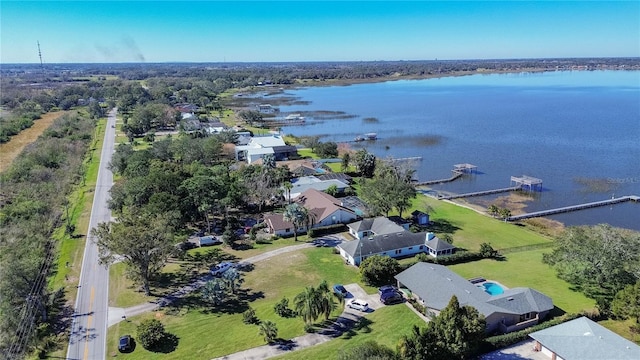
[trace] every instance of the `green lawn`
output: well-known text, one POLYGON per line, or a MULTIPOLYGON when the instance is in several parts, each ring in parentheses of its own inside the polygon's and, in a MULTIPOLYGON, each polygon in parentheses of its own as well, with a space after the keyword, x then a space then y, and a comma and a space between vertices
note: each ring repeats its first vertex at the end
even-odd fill
POLYGON ((534 250, 530 251, 513 253, 506 256, 506 261, 499 261, 487 259, 469 263, 449 266, 449 268, 465 278, 482 277, 497 281, 510 288, 519 287, 531 287, 551 297, 555 306, 570 314, 593 308, 595 304, 594 300, 585 297, 582 293, 570 290, 570 284, 556 277, 555 270, 542 262, 542 254, 549 250, 534 250))
POLYGON ((410 333, 413 325, 423 326, 424 322, 411 310, 406 306, 402 304, 384 307, 366 316, 366 319, 370 322, 369 327, 354 331, 350 334, 347 333, 336 339, 316 346, 301 350, 277 357, 275 359, 336 359, 340 352, 354 347, 366 341, 372 340, 395 350, 397 343, 403 335, 410 333))
MULTIPOLYGON (((154 359, 158 358, 175 359, 208 359, 262 345, 264 341, 258 333, 258 328, 254 325, 246 325, 242 323, 242 312, 247 308, 241 305, 235 309, 227 308, 211 310, 202 306, 198 295, 193 295, 186 300, 176 314, 168 314, 164 311, 153 314, 146 314, 128 319, 131 322, 125 322, 109 328, 107 351, 109 357, 115 355, 133 359, 154 359), (179 344, 175 350, 167 354, 152 353, 138 346, 132 354, 118 354, 116 348, 117 337, 129 332, 135 337, 135 326, 144 319, 157 316, 165 324, 167 331, 179 337, 179 344), (219 333, 224 328, 224 336, 214 336, 219 333)), ((332 249, 316 247, 297 252, 285 254, 257 263, 254 269, 246 274, 242 288, 247 290, 248 303, 256 312, 259 319, 275 321, 279 330, 279 337, 290 338, 304 334, 304 324, 300 318, 284 319, 274 314, 273 307, 282 297, 287 297, 291 300, 308 285, 316 286, 325 278, 330 284, 359 282, 357 269, 346 266, 340 256, 332 253, 332 249)), ((375 288, 365 287, 370 294, 375 292, 375 288)), ((338 315, 340 311, 335 311, 334 316, 338 315)))
POLYGON ((630 331, 630 326, 634 324, 634 320, 630 319, 626 320, 610 320, 600 321, 599 324, 631 341, 635 342, 636 344, 640 345, 640 334, 634 333, 630 331))
POLYGON ((489 243, 497 250, 523 246, 551 243, 551 239, 529 229, 481 215, 472 210, 424 196, 420 195, 414 200, 412 208, 403 213, 404 217, 416 209, 424 210, 427 205, 435 210, 429 214, 432 222, 430 229, 438 235, 446 233, 450 233, 453 237, 455 246, 464 248, 473 251, 477 251, 483 242, 489 243))

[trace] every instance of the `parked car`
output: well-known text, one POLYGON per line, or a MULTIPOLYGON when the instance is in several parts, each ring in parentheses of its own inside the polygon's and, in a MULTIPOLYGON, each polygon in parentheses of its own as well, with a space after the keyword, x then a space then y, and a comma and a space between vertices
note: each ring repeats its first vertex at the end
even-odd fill
POLYGON ((350 302, 346 305, 350 308, 364 312, 365 312, 369 309, 368 304, 368 303, 363 300, 357 299, 355 299, 350 302))
POLYGON ((404 300, 403 296, 398 292, 394 291, 393 292, 389 291, 385 292, 380 295, 380 300, 383 304, 388 305, 399 303, 403 302, 404 300))
POLYGON ((127 352, 132 350, 133 348, 133 341, 131 336, 129 335, 125 335, 119 338, 118 349, 121 352, 127 352))
POLYGON ((394 293, 398 291, 397 290, 394 286, 390 285, 385 285, 381 287, 378 290, 379 295, 381 295, 388 292, 394 293))
POLYGON ((190 249, 192 249, 196 247, 196 244, 193 242, 187 241, 186 241, 176 244, 176 248, 182 251, 186 251, 190 249))
POLYGON ((197 242, 200 247, 206 246, 210 246, 223 243, 222 242, 222 240, 215 236, 207 235, 209 236, 203 236, 198 238, 197 242))
POLYGON ((234 265, 230 262, 223 262, 211 268, 211 274, 215 276, 219 276, 233 266, 234 265))
POLYGON ((344 286, 340 284, 335 284, 333 287, 334 293, 335 293, 343 297, 347 297, 348 293, 348 292, 344 286))

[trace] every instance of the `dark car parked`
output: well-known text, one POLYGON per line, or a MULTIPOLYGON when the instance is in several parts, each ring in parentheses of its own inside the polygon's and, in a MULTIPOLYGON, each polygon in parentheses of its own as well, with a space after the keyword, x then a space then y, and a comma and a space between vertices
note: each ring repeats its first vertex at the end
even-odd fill
POLYGON ((383 304, 388 305, 399 303, 403 302, 404 300, 403 295, 395 291, 391 292, 392 291, 388 291, 386 292, 381 294, 380 296, 380 300, 383 304))
POLYGON ((379 295, 381 295, 387 293, 393 293, 397 292, 397 290, 394 286, 390 285, 385 285, 381 287, 378 290, 379 295))
POLYGON ((129 335, 125 335, 119 338, 118 349, 121 352, 128 352, 132 350, 133 348, 133 340, 131 336, 129 335))

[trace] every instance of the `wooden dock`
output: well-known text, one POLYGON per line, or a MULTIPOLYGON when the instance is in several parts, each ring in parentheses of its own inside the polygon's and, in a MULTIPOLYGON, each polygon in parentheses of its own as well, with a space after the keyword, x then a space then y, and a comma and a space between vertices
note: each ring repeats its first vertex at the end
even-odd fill
POLYGON ((580 204, 552 209, 539 211, 517 215, 511 216, 505 219, 508 221, 516 221, 530 218, 539 217, 562 213, 597 207, 605 206, 610 205, 621 203, 629 201, 640 202, 640 196, 630 195, 632 196, 626 196, 599 201, 580 204))
POLYGON ((461 194, 446 196, 439 197, 438 199, 447 200, 470 197, 476 196, 480 196, 493 194, 513 191, 522 189, 520 186, 515 186, 511 187, 505 188, 481 191, 469 193, 461 194))
MULTIPOLYGON (((453 171, 452 169, 453 174, 451 177, 442 179, 431 180, 420 182, 415 182, 414 185, 417 186, 425 186, 444 183, 453 181, 463 176, 464 174, 477 172, 477 167, 478 166, 466 163, 464 164, 455 164, 453 171)), ((419 160, 422 160, 421 156, 419 160)))

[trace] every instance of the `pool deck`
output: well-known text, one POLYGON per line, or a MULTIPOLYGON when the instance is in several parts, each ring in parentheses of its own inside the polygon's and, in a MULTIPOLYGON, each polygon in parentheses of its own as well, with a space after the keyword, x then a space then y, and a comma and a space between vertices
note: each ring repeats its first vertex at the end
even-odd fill
MULTIPOLYGON (((485 281, 477 282, 472 282, 472 284, 473 284, 484 289, 483 286, 483 284, 487 283, 491 283, 495 284, 499 286, 504 290, 506 290, 510 289, 499 282, 494 280, 488 279, 483 280, 485 281)), ((473 280, 478 278, 473 278, 475 279, 470 279, 473 280)), ((494 295, 492 294, 491 294, 492 296, 494 295)))

